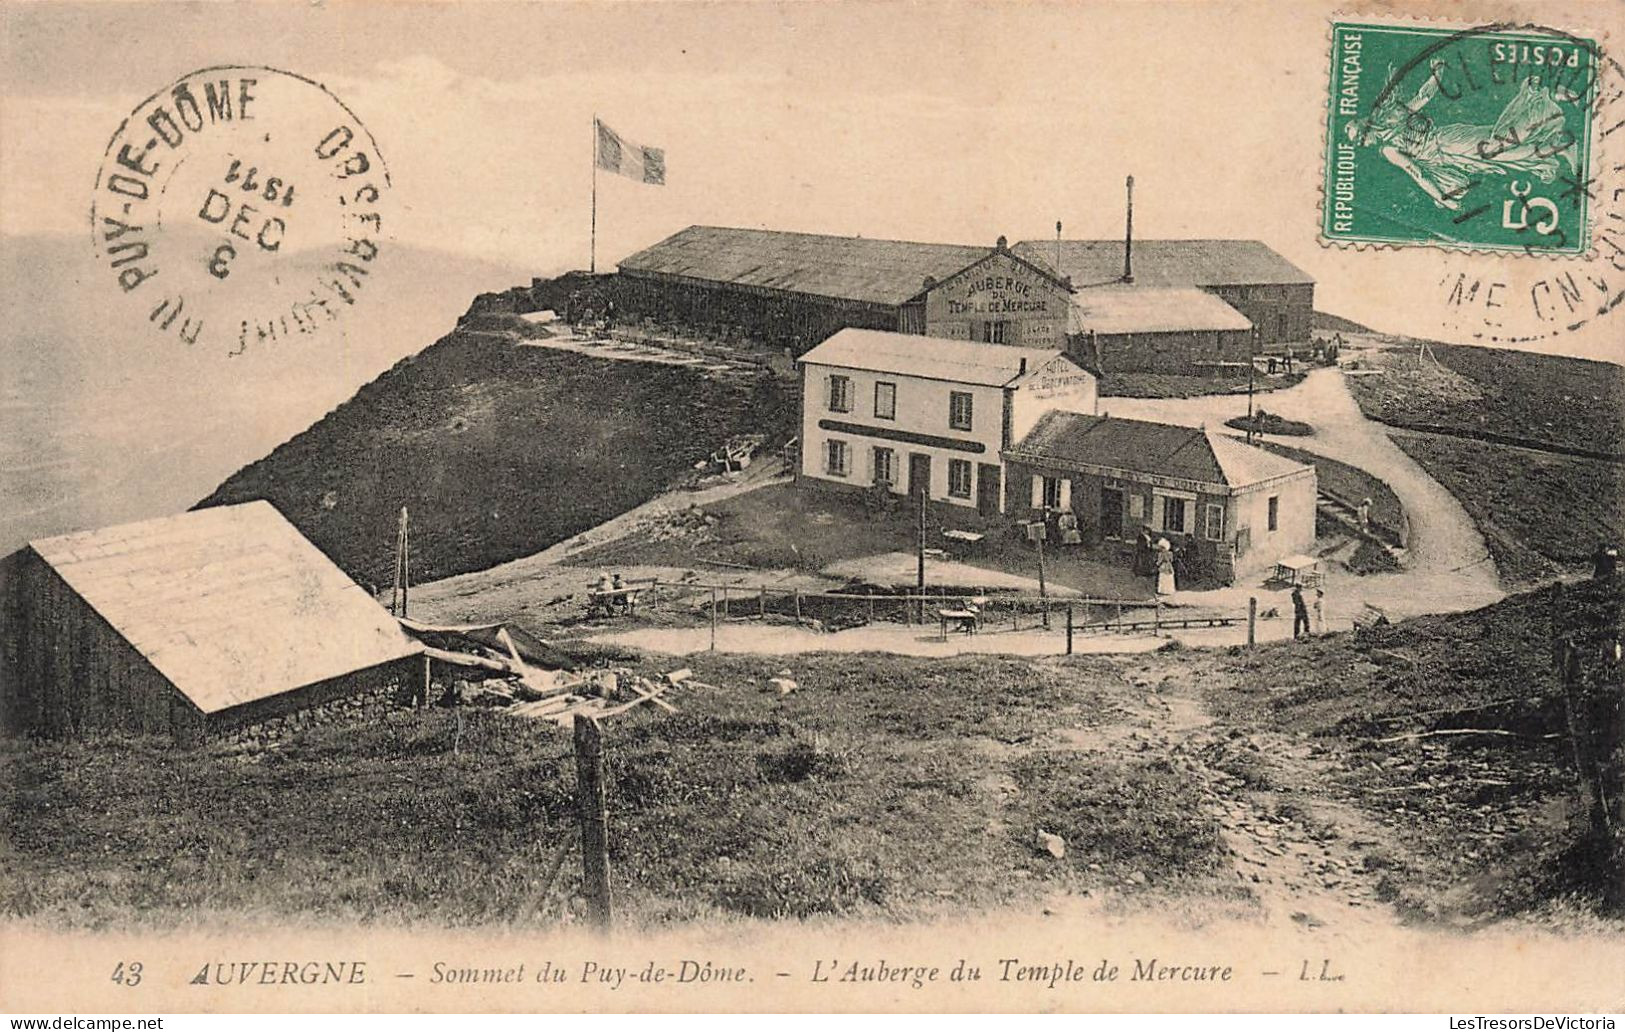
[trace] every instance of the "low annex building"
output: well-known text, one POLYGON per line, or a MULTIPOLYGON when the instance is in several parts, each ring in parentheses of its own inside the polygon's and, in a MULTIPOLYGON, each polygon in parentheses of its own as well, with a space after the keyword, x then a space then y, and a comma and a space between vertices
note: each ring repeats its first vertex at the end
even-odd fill
POLYGON ((0 703, 8 730, 70 736, 98 730, 164 734, 187 740, 253 725, 364 693, 385 693, 416 675, 422 646, 404 632, 397 621, 267 502, 255 501, 35 541, 0 562, 0 703))
POLYGON ((1256 328, 1258 353, 1279 353, 1311 338, 1315 280, 1261 241, 1237 239, 1129 239, 1023 241, 1012 248, 1017 254, 1044 265, 1073 284, 1080 312, 1097 311, 1081 320, 1083 328, 1096 330, 1102 372, 1168 372, 1177 366, 1179 355, 1189 355, 1192 368, 1177 371, 1198 373, 1217 351, 1226 362, 1249 361, 1246 336, 1228 336, 1256 328), (1195 293, 1209 296, 1205 304, 1195 293))
POLYGON ((1049 410, 1093 413, 1097 402, 1097 378, 1060 350, 989 344, 862 329, 838 331, 801 358, 802 446, 800 477, 816 481, 865 488, 880 483, 899 495, 923 489, 930 499, 974 509, 988 517, 1004 512, 1003 451, 1030 429, 1049 410))
POLYGON ((1224 583, 1272 567, 1280 558, 1308 551, 1314 543, 1317 481, 1315 469, 1207 429, 1056 411, 1041 416, 1031 430, 1003 452, 1008 472, 1006 512, 1035 519, 1072 511, 1085 545, 1132 545, 1142 527, 1184 549, 1215 578, 1224 583))

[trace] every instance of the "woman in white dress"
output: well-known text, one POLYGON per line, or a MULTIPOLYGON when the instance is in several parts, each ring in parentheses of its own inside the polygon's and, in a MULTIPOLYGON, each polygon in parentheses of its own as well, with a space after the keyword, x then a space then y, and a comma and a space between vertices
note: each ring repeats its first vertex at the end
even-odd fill
POLYGON ((1166 538, 1159 538, 1156 547, 1155 559, 1156 573, 1156 585, 1155 590, 1157 595, 1173 595, 1177 589, 1171 545, 1166 538))

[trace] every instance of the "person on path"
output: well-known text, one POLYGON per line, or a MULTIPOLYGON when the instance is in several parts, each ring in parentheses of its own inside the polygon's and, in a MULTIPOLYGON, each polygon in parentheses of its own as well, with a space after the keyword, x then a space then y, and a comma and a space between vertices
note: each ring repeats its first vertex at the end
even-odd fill
POLYGON ((1291 595, 1294 611, 1293 639, 1297 639, 1310 632, 1310 620, 1306 602, 1301 585, 1295 585, 1292 590, 1291 595))
POLYGON ((1358 518, 1360 530, 1364 533, 1369 533, 1370 516, 1370 512, 1372 501, 1369 497, 1363 499, 1358 509, 1358 518))
POLYGON ((1167 538, 1159 538, 1156 546, 1155 559, 1157 574, 1155 591, 1157 595, 1173 595, 1177 589, 1172 550, 1167 538))
POLYGON ((1314 600, 1312 604, 1313 626, 1313 634, 1317 636, 1325 635, 1326 629, 1324 611, 1324 598, 1325 592, 1323 587, 1316 586, 1314 600))

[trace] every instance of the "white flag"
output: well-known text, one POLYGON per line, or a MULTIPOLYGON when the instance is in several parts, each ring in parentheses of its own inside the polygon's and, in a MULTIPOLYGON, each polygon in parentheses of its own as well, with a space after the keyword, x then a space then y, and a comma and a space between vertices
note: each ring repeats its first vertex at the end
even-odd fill
POLYGON ((595 160, 597 167, 647 184, 664 185, 666 168, 664 150, 640 145, 628 141, 602 122, 595 119, 596 137, 595 160))

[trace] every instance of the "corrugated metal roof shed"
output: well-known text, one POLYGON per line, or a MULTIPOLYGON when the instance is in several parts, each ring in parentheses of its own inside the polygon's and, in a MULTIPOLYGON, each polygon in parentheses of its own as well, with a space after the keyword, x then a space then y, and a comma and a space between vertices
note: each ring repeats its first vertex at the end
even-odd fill
MULTIPOLYGON (((1231 285, 1312 284, 1313 278, 1258 240, 1138 240, 1133 244, 1133 268, 1136 287, 1207 287, 1231 285)), ((1061 240, 1058 275, 1070 276, 1075 289, 1121 282, 1124 241, 1116 240, 1061 240)), ((1056 261, 1056 240, 1023 241, 1011 248, 1035 263, 1052 268, 1056 261)))
POLYGON ((254 501, 31 542, 31 548, 159 672, 204 713, 217 712, 418 653, 421 648, 382 607, 301 534, 267 501, 254 501))
POLYGON ((1101 287, 1078 292, 1073 300, 1069 331, 1093 331, 1103 335, 1191 331, 1227 331, 1252 329, 1252 324, 1244 315, 1215 295, 1194 287, 1177 288, 1101 287))
POLYGON ((977 385, 1003 386, 1042 364, 1065 354, 1061 351, 1018 347, 873 330, 850 328, 840 330, 801 357, 801 362, 868 371, 905 375, 977 385))
POLYGON ((622 273, 657 274, 885 305, 899 305, 922 293, 927 275, 942 280, 991 253, 992 247, 923 243, 694 225, 618 263, 622 273))
POLYGON ((1045 414, 1025 437, 1009 450, 1011 455, 1047 461, 1060 466, 1095 466, 1238 488, 1311 468, 1205 429, 1136 420, 1053 411, 1045 414))

